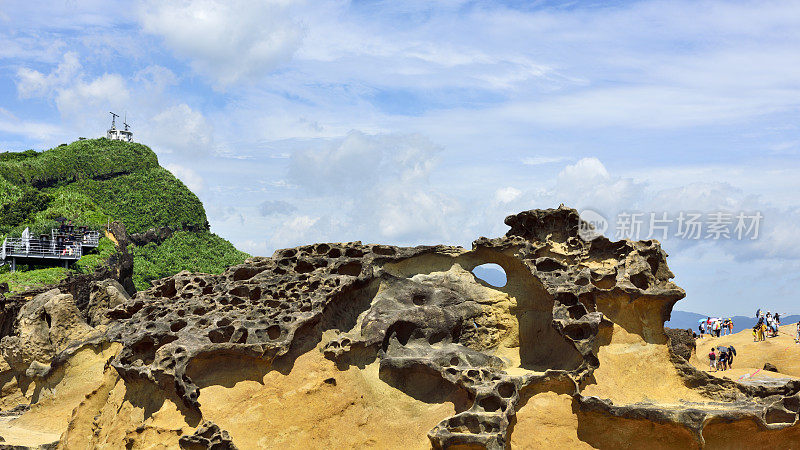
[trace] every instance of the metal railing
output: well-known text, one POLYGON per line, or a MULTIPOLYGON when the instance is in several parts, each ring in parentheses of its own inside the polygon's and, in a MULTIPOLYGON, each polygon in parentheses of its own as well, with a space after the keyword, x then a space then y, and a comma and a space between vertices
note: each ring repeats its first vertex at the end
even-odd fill
POLYGON ((0 260, 5 260, 9 258, 33 258, 67 260, 78 260, 82 255, 84 247, 95 247, 99 245, 100 231, 81 231, 75 232, 72 228, 66 229, 52 229, 49 236, 45 234, 38 237, 30 236, 27 228, 21 237, 9 237, 5 238, 0 249, 0 260))
POLYGON ((79 243, 85 247, 98 247, 100 236, 100 231, 89 231, 82 233, 65 233, 53 228, 51 232, 51 241, 56 242, 59 238, 65 241, 71 241, 79 243))
POLYGON ((75 260, 79 259, 82 255, 82 246, 80 242, 58 242, 54 240, 45 240, 33 238, 6 238, 3 243, 1 256, 5 261, 8 257, 29 258, 64 259, 75 260))

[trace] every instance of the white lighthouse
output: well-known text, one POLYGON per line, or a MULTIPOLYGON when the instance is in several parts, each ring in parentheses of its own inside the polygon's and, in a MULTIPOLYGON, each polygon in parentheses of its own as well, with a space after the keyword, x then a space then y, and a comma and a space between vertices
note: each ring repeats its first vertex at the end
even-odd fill
POLYGON ((107 132, 107 138, 110 140, 119 140, 127 142, 133 142, 132 137, 133 133, 129 130, 129 126, 126 122, 126 118, 123 120, 124 130, 115 128, 115 119, 120 116, 112 112, 109 113, 112 115, 112 123, 111 127, 107 132))

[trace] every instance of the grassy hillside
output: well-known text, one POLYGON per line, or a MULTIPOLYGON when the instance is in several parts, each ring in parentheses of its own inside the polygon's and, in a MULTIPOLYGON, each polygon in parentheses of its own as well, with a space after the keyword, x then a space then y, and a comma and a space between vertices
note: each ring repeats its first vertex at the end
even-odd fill
MULTIPOLYGON (((130 233, 143 232, 150 228, 168 226, 177 230, 186 229, 207 230, 208 224, 202 203, 183 183, 159 165, 156 154, 145 145, 100 139, 78 141, 41 152, 32 151, 0 153, 0 237, 18 235, 28 226, 34 234, 46 232, 59 224, 55 219, 61 217, 67 218, 78 224, 101 230, 109 221, 122 221, 130 233)), ((152 244, 131 250, 135 256, 134 267, 135 285, 140 289, 149 286, 149 280, 169 275, 184 269, 207 272, 220 272, 229 265, 241 262, 247 255, 237 250, 227 241, 207 231, 179 232, 159 245, 152 244)), ((10 275, 6 266, 0 269, 0 282, 8 282, 13 292, 57 281, 67 273, 62 269, 36 268, 10 275)), ((112 243, 104 238, 96 253, 85 255, 71 270, 90 272, 115 251, 112 243)))
POLYGON ((172 275, 182 270, 189 270, 195 272, 222 273, 229 266, 240 263, 249 255, 234 248, 229 242, 218 236, 211 233, 179 231, 160 245, 152 243, 131 249, 134 256, 134 280, 137 290, 142 290, 150 287, 149 280, 157 279, 172 275))

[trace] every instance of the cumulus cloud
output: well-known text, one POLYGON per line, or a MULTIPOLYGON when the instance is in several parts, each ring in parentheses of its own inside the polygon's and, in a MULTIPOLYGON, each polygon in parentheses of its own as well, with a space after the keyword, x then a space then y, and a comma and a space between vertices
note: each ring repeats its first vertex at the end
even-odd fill
POLYGON ((623 208, 634 208, 639 207, 645 186, 631 179, 617 176, 612 176, 601 161, 594 157, 580 159, 574 164, 568 165, 558 174, 554 191, 555 199, 578 208, 593 208, 601 211, 616 212, 623 208))
POLYGON ((136 72, 133 76, 134 81, 142 84, 146 90, 153 94, 157 94, 163 91, 166 87, 174 85, 178 83, 178 78, 173 71, 165 67, 158 65, 150 65, 136 72))
POLYGON ((504 203, 508 203, 518 198, 523 193, 519 190, 511 186, 499 189, 495 193, 495 198, 497 202, 504 203))
POLYGON ((16 82, 18 94, 21 98, 44 97, 54 97, 55 103, 62 116, 69 117, 74 120, 88 111, 104 110, 107 106, 114 108, 123 107, 130 99, 130 92, 125 80, 120 74, 106 73, 94 78, 88 77, 83 73, 83 68, 76 52, 68 52, 63 55, 63 59, 48 75, 29 68, 20 68, 17 72, 17 78, 16 82))
POLYGON ((303 26, 293 20, 289 12, 295 2, 288 0, 255 1, 249 0, 217 1, 213 0, 186 0, 173 2, 150 2, 141 10, 141 21, 144 31, 161 36, 168 47, 178 55, 189 59, 193 68, 202 74, 212 77, 215 82, 223 87, 240 81, 257 79, 268 73, 290 58, 300 45, 304 34, 303 26))
POLYGON ((118 74, 105 74, 88 82, 80 80, 70 86, 59 89, 56 98, 56 105, 63 116, 82 116, 91 110, 95 115, 97 111, 102 111, 107 107, 117 110, 126 106, 130 99, 130 93, 124 79, 118 74))
POLYGON ((165 152, 174 152, 192 156, 206 155, 213 152, 214 147, 213 128, 200 111, 195 110, 186 104, 182 103, 166 109, 156 114, 149 122, 143 136, 156 147, 165 152))
POLYGON ((28 68, 20 68, 17 72, 17 81, 16 83, 18 94, 21 98, 27 98, 45 96, 55 89, 64 86, 72 81, 78 74, 82 67, 79 61, 77 53, 73 52, 68 52, 63 55, 63 61, 52 71, 46 75, 38 71, 28 68))

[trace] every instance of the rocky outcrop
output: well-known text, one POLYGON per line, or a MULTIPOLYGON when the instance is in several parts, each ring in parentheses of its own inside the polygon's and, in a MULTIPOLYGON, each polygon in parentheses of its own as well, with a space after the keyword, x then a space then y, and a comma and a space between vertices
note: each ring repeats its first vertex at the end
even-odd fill
POLYGON ((38 295, 21 307, 17 321, 15 335, 3 337, 0 341, 0 355, 12 369, 29 377, 42 377, 49 372, 51 363, 57 354, 67 349, 73 342, 85 340, 95 331, 83 319, 70 294, 62 294, 57 288, 38 295))
MULTIPOLYGON (((332 426, 350 430, 324 439, 332 447, 378 445, 374 439, 357 438, 374 421, 425 420, 428 446, 503 449, 512 445, 545 446, 538 436, 515 436, 534 409, 576 424, 570 431, 549 420, 531 427, 542 434, 555 433, 558 442, 579 442, 597 447, 618 447, 624 433, 647 433, 675 448, 700 447, 717 439, 719 423, 755 424, 758 433, 796 433, 800 380, 768 385, 744 384, 711 376, 691 366, 691 335, 677 330, 665 333, 662 325, 685 292, 672 282, 665 254, 656 241, 611 241, 603 237, 586 241, 578 232, 581 224, 576 210, 563 208, 528 211, 505 218, 510 229, 504 237, 477 239, 470 250, 448 246, 400 247, 354 243, 323 243, 281 250, 268 258, 252 258, 217 275, 183 272, 154 282, 151 288, 128 298, 118 283, 94 282, 85 311, 89 324, 81 324, 67 297, 53 294, 26 304, 16 342, 2 341, 7 362, 20 369, 64 359, 66 341, 73 350, 85 342, 98 342, 96 333, 81 337, 91 324, 120 349, 105 364, 104 381, 75 409, 64 441, 79 447, 101 446, 123 437, 128 444, 166 439, 185 448, 241 448, 289 445, 275 426, 287 427, 293 436, 311 433, 306 444, 322 442, 332 426), (318 403, 292 410, 285 420, 292 422, 319 409, 330 426, 278 424, 263 428, 243 425, 253 420, 267 422, 293 406, 282 399, 299 392, 318 403), (484 263, 496 263, 506 271, 507 284, 494 287, 473 276, 472 269, 484 263), (13 353, 23 334, 38 342, 37 348, 13 353), (389 418, 371 415, 391 408, 386 402, 407 402, 389 418), (130 423, 116 419, 120 411, 130 411, 130 423), (430 406, 449 404, 448 413, 430 406)), ((401 445, 408 435, 382 445, 401 445)))
POLYGON ((194 434, 181 437, 179 441, 181 448, 188 450, 203 450, 207 449, 220 450, 236 450, 237 448, 226 431, 220 429, 220 427, 210 421, 206 421, 199 427, 194 434))
POLYGON ((152 228, 142 233, 135 233, 130 235, 129 238, 130 242, 138 246, 142 246, 151 243, 159 244, 161 243, 173 235, 173 230, 169 227, 160 227, 158 228, 152 228))
POLYGON ((692 330, 684 329, 679 329, 665 328, 664 331, 668 338, 670 350, 675 354, 683 358, 684 360, 689 361, 692 355, 696 350, 696 345, 692 330))
POLYGON ((94 282, 91 286, 87 308, 88 321, 91 326, 104 325, 108 324, 111 320, 107 315, 108 310, 112 309, 126 302, 130 297, 122 285, 114 279, 108 279, 100 281, 94 282))

